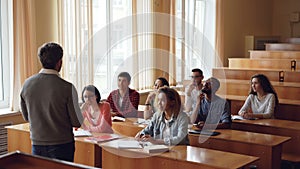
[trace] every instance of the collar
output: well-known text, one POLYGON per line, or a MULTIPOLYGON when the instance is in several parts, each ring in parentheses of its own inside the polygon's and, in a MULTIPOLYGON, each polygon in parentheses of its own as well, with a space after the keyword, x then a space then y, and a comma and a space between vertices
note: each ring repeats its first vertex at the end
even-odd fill
MULTIPOLYGON (((165 112, 162 112, 162 114, 160 120, 161 121, 164 123, 165 123, 165 112)), ((174 122, 176 118, 175 119, 174 114, 172 114, 171 119, 169 121, 169 125, 170 125, 174 122)))
POLYGON ((48 69, 42 68, 39 72, 39 73, 48 74, 54 74, 60 77, 60 74, 58 73, 59 72, 53 69, 48 69))

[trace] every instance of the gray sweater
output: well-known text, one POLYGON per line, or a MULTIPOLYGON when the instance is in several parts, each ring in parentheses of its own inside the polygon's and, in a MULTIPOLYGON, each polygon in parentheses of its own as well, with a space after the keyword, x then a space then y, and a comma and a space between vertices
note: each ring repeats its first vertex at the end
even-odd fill
POLYGON ((30 136, 33 145, 54 145, 68 143, 74 141, 73 131, 72 127, 80 127, 83 119, 78 102, 78 95, 76 90, 74 86, 70 83, 60 78, 58 75, 54 74, 39 73, 27 79, 24 84, 20 95, 21 97, 21 108, 22 114, 24 119, 30 123, 30 136))

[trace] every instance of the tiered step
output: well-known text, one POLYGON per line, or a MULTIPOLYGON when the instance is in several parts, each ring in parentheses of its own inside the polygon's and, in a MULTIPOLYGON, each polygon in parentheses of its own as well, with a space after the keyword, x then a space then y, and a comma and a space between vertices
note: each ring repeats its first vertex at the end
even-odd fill
MULTIPOLYGON (((255 69, 272 69, 291 70, 291 61, 294 59, 257 59, 239 58, 229 58, 229 68, 241 68, 250 69, 248 68, 255 69)), ((296 70, 300 70, 300 60, 297 60, 296 58, 296 66, 296 70)))
MULTIPOLYGON (((213 68, 212 72, 213 76, 219 79, 227 79, 246 80, 250 80, 251 77, 256 74, 262 74, 266 75, 269 79, 271 81, 279 81, 279 72, 283 70, 279 69, 256 69, 234 68, 223 67, 221 68, 213 68)), ((300 71, 296 71, 286 70, 284 72, 284 82, 300 82, 300 71)))
POLYGON ((250 50, 250 58, 253 59, 264 59, 262 58, 271 59, 292 59, 290 60, 296 59, 300 59, 300 51, 272 51, 256 50, 250 50))
MULTIPOLYGON (((231 95, 244 96, 248 96, 250 89, 250 80, 245 80, 225 79, 220 79, 220 84, 221 82, 220 88, 217 92, 217 94, 224 95, 231 95)), ((300 100, 300 83, 292 82, 275 82, 273 81, 271 82, 274 88, 277 93, 279 99, 281 99, 300 100)))
POLYGON ((286 41, 287 43, 300 44, 300 38, 288 38, 286 41))
POLYGON ((267 51, 300 51, 300 44, 284 43, 266 43, 265 46, 267 51))

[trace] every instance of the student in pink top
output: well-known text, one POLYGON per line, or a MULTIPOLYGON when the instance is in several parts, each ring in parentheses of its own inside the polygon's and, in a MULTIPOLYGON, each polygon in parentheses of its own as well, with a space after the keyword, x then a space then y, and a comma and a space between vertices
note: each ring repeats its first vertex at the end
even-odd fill
POLYGON ((86 130, 93 132, 109 133, 113 133, 112 127, 112 123, 110 110, 110 106, 108 102, 100 102, 101 98, 100 93, 96 87, 92 85, 85 86, 82 92, 82 99, 83 103, 81 107, 81 109, 84 119, 84 121, 81 127, 86 130))

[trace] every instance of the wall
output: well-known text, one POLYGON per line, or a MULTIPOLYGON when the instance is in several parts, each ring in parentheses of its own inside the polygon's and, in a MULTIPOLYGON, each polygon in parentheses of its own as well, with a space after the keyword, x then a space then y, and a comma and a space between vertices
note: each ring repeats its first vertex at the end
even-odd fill
MULTIPOLYGON (((291 32, 289 19, 290 13, 297 11, 300 12, 300 1, 298 0, 274 0, 273 17, 273 34, 276 34, 281 35, 282 39, 284 39, 288 37, 291 37, 291 32)), ((300 37, 300 22, 299 22, 294 25, 294 37, 300 37)))
POLYGON ((57 42, 58 40, 58 24, 57 17, 58 19, 57 1, 51 0, 35 0, 36 14, 36 29, 37 45, 38 47, 47 42, 52 41, 57 42))
POLYGON ((244 57, 245 43, 245 35, 271 35, 272 29, 272 16, 273 0, 224 0, 224 33, 225 31, 224 38, 224 52, 225 56, 224 63, 227 67, 229 57, 244 57))
MULTIPOLYGON (((290 27, 289 18, 290 13, 296 11, 300 12, 300 0, 233 0, 224 0, 224 33, 225 31, 224 40, 224 49, 225 57, 224 61, 225 66, 228 66, 228 58, 233 57, 245 57, 244 51, 245 49, 244 43, 245 37, 247 35, 270 36, 268 35, 281 36, 282 41, 286 38, 291 37, 291 31, 290 27)), ((294 37, 300 37, 300 23, 296 23, 294 26, 294 37)))

